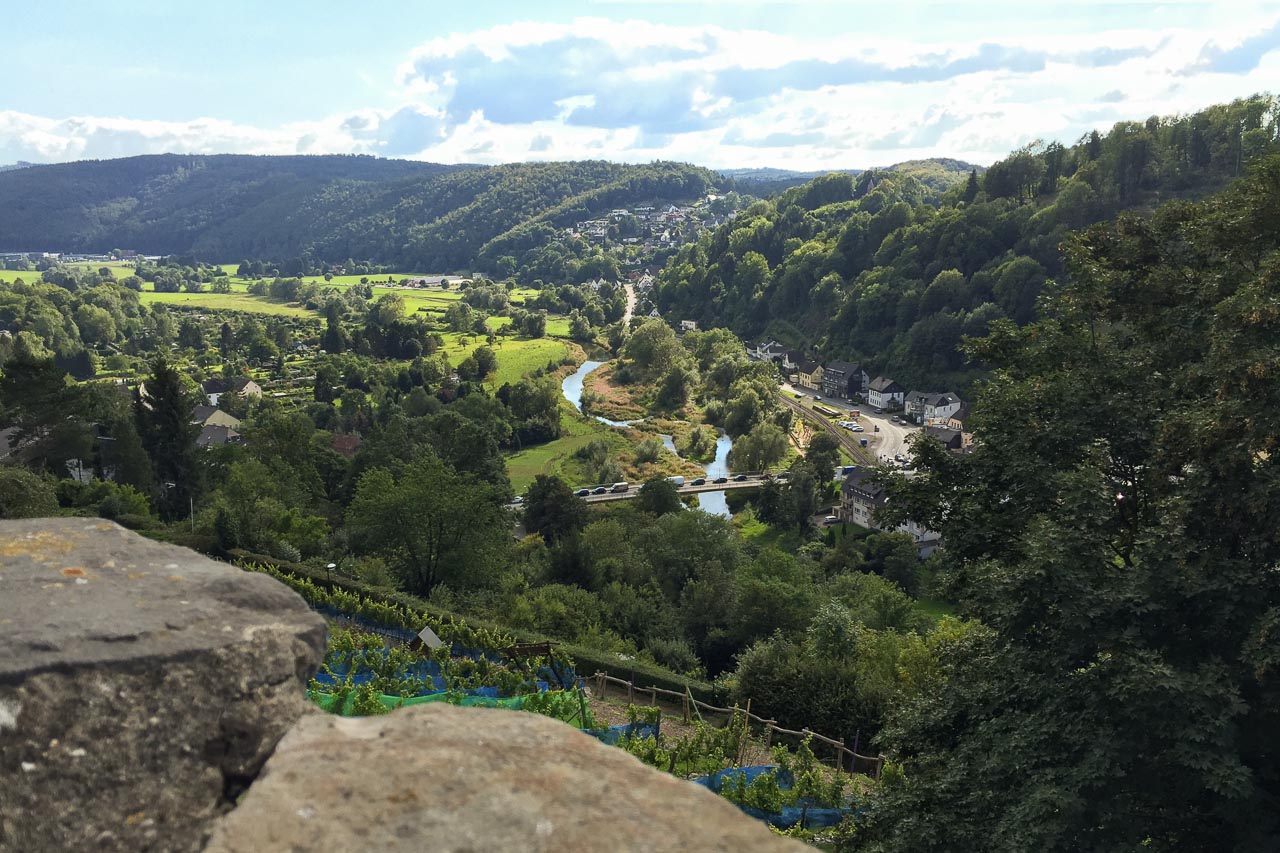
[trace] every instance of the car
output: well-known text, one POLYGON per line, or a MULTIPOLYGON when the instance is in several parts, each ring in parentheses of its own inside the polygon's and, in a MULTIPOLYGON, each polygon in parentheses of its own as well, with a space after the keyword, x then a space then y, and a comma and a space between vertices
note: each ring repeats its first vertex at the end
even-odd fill
POLYGON ((839 523, 839 516, 829 515, 824 517, 823 523, 825 526, 829 526, 834 525, 839 523))
POLYGON ((591 490, 586 488, 582 488, 575 491, 574 495, 578 497, 583 497, 587 496, 591 494, 591 490))
POLYGON ((821 401, 823 398, 819 395, 815 394, 814 396, 814 400, 821 401))
POLYGON ((883 409, 879 407, 875 407, 877 408, 874 408, 874 413, 878 415, 883 414, 883 409))
POLYGON ((524 496, 517 496, 512 499, 510 503, 513 505, 520 505, 524 503, 524 496))
POLYGON ((851 431, 857 433, 863 432, 866 430, 861 426, 856 424, 850 428, 851 431))
POLYGON ((728 482, 728 478, 723 476, 714 479, 714 484, 723 484, 728 482))
POLYGON ((899 453, 894 456, 894 462, 901 463, 905 461, 905 457, 899 453))
POLYGON ((777 476, 778 479, 786 479, 790 477, 790 470, 781 472, 777 476))
POLYGON ((761 475, 760 479, 765 480, 772 480, 774 477, 774 475, 767 472, 761 475))
POLYGON ((793 395, 795 399, 803 399, 804 394, 798 393, 794 393, 793 395))
POLYGON ((701 486, 706 484, 706 479, 701 477, 693 480, 691 483, 692 486, 701 486))
POLYGON ((744 474, 738 474, 732 479, 736 482, 742 482, 748 480, 748 475, 744 474))
POLYGON ((598 486, 591 491, 591 494, 596 495, 601 495, 605 494, 609 491, 608 487, 604 486, 598 486))

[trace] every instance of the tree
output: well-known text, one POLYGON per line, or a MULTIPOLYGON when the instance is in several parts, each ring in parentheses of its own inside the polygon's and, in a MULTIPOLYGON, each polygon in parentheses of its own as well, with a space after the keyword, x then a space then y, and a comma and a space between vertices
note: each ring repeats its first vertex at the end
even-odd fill
POLYGON ((683 507, 676 484, 664 476, 655 476, 646 481, 641 487, 637 500, 637 505, 640 510, 658 516, 673 512, 679 512, 683 507))
POLYGON ((357 551, 382 556, 399 576, 408 592, 427 594, 441 582, 460 590, 488 585, 497 566, 509 530, 503 523, 496 490, 460 476, 428 451, 406 467, 398 479, 386 468, 374 468, 361 475, 346 517, 357 551))
POLYGON ((194 443, 201 427, 191 422, 193 400, 186 390, 178 373, 162 356, 151 363, 151 372, 135 397, 135 412, 139 435, 149 455, 159 493, 156 502, 162 516, 170 520, 182 517, 191 512, 191 503, 200 491, 200 471, 194 443))
POLYGON ((823 431, 815 433, 810 440, 805 452, 805 458, 810 464, 815 473, 824 478, 828 477, 840 462, 839 450, 840 445, 837 439, 828 432, 823 431))
POLYGON ((976 170, 971 169, 962 196, 962 200, 967 204, 972 203, 977 197, 979 190, 979 185, 976 170))
POLYGON ((498 363, 497 357, 493 350, 486 346, 478 347, 473 353, 471 357, 475 360, 477 378, 483 379, 489 376, 497 369, 498 363))
POLYGON ((649 320, 633 332, 624 347, 623 355, 634 362, 643 374, 660 375, 668 369, 680 355, 682 349, 672 329, 660 320, 649 320))
POLYGON ((927 441, 916 448, 921 476, 890 486, 889 521, 908 515, 944 535, 954 592, 989 631, 939 649, 941 677, 894 715, 884 741, 906 769, 903 783, 888 787, 857 842, 882 850, 1270 849, 1280 833, 1280 683, 1274 676, 1280 615, 1280 541, 1274 534, 1280 497, 1272 448, 1280 427, 1280 386, 1270 368, 1280 356, 1280 314, 1275 309, 1280 193, 1280 158, 1270 158, 1247 180, 1207 203, 1165 205, 1149 221, 1130 216, 1089 230, 1069 243, 1070 276, 1048 300, 1046 318, 1023 330, 1001 320, 972 353, 997 368, 975 407, 976 451, 955 459, 927 441))
POLYGON ((540 533, 548 544, 554 544, 577 535, 586 524, 587 514, 585 503, 576 497, 568 485, 558 477, 539 474, 526 491, 523 518, 526 530, 531 533, 540 533))
POLYGON ((756 425, 750 433, 737 441, 732 451, 730 461, 735 471, 762 471, 779 461, 785 456, 787 444, 786 436, 780 428, 768 423, 756 425))

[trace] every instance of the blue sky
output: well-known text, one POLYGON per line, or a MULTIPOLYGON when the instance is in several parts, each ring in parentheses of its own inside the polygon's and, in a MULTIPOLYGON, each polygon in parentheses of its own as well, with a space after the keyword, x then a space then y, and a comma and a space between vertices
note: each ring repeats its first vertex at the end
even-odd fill
POLYGON ((272 2, 229 0, 213 3, 66 0, 13 8, 4 14, 5 72, 0 78, 0 161, 52 162, 151 153, 360 153, 448 162, 500 162, 540 159, 685 160, 713 167, 771 166, 804 169, 875 166, 921 156, 952 156, 985 164, 1036 138, 1069 141, 1119 120, 1180 112, 1280 87, 1280 2, 882 2, 586 2, 582 3, 272 2))

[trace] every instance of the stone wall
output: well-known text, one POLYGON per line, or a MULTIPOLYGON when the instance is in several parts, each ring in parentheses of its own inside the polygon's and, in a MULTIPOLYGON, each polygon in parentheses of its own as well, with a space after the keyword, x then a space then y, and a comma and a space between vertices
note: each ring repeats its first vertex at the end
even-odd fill
POLYGON ((111 523, 92 518, 0 522, 0 851, 244 851, 362 849, 447 850, 800 850, 706 790, 663 774, 556 721, 532 714, 428 705, 352 721, 323 715, 305 700, 305 684, 323 657, 325 625, 296 594, 269 578, 140 537, 111 523))

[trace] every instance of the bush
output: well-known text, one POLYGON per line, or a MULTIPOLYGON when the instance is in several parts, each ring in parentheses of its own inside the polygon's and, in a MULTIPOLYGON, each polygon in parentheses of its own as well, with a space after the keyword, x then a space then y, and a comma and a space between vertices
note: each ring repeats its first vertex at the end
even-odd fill
POLYGON ((2 465, 0 469, 0 518, 16 519, 49 516, 56 514, 58 505, 55 489, 48 481, 28 469, 16 466, 2 465))

